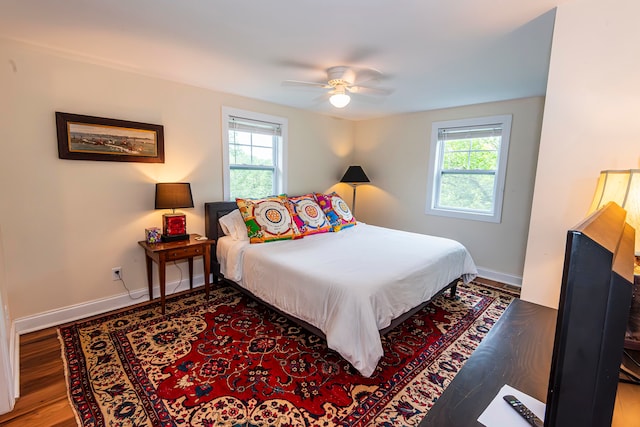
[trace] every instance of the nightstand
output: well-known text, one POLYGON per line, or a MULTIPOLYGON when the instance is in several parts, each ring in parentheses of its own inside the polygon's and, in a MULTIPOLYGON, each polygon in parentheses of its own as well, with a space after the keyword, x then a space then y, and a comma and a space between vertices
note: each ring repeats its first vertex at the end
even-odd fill
POLYGON ((215 243, 213 239, 201 240, 196 240, 201 236, 197 234, 191 234, 189 240, 172 242, 148 243, 144 240, 137 243, 145 250, 147 273, 149 292, 149 299, 153 300, 152 261, 158 263, 160 295, 161 300, 162 314, 165 314, 166 262, 187 259, 189 268, 189 279, 190 289, 193 289, 193 261, 194 257, 203 256, 205 290, 207 298, 209 297, 210 273, 210 255, 211 245, 215 243))

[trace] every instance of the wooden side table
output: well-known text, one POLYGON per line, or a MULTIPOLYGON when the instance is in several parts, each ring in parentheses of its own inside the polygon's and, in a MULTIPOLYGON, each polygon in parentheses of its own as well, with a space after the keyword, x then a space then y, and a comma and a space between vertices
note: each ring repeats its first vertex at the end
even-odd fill
POLYGON ((211 245, 215 243, 213 239, 200 240, 196 240, 201 236, 197 234, 191 234, 189 240, 179 241, 174 242, 148 243, 144 240, 137 243, 145 250, 146 258, 147 275, 149 291, 149 299, 153 300, 152 261, 158 263, 160 295, 161 300, 162 314, 165 314, 165 310, 166 262, 187 259, 189 268, 189 279, 190 289, 193 289, 193 261, 194 257, 203 256, 205 290, 207 298, 209 297, 210 255, 211 245))

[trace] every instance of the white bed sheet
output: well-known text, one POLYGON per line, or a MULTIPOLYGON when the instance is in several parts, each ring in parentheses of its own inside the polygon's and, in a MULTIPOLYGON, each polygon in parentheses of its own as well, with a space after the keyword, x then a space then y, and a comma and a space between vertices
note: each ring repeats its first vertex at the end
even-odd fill
POLYGON ((255 244, 224 237, 217 240, 217 255, 223 276, 236 282, 260 298, 287 313, 303 320, 320 329, 326 336, 328 346, 338 352, 365 377, 371 376, 383 354, 379 330, 388 326, 393 319, 432 297, 453 280, 460 277, 466 282, 476 277, 477 270, 470 254, 462 244, 453 240, 358 223, 358 225, 338 232, 308 236, 302 239, 255 244))

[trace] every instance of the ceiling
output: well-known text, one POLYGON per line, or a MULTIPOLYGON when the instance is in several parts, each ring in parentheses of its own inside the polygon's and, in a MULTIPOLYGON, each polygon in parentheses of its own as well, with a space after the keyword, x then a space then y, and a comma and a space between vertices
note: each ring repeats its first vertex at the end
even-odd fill
POLYGON ((353 120, 540 95, 545 93, 555 10, 555 6, 571 0, 303 0, 93 0, 1 0, 0 5, 0 37, 21 41, 49 49, 68 57, 197 86, 353 120), (321 97, 326 89, 282 86, 282 80, 326 81, 325 69, 337 65, 373 68, 383 73, 383 78, 368 84, 393 90, 388 96, 355 95, 347 107, 338 110, 321 97))

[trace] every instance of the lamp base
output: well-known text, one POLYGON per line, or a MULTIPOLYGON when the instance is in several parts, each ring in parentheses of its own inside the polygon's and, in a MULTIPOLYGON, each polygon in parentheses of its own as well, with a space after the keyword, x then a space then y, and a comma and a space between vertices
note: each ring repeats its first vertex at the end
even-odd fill
POLYGON ((190 235, 189 234, 171 235, 167 235, 163 234, 161 237, 161 241, 164 242, 172 242, 188 240, 190 239, 190 235))
POLYGON ((171 214, 163 214, 163 235, 181 235, 186 234, 186 215, 181 213, 175 213, 171 214))

